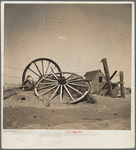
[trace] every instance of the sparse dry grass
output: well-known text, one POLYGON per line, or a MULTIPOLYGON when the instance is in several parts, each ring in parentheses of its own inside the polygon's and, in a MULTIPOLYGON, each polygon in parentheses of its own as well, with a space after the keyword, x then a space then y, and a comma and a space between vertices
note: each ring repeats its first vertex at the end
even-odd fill
POLYGON ((95 97, 90 93, 86 96, 86 97, 87 102, 90 103, 96 103, 97 101, 95 97))
POLYGON ((19 86, 15 85, 17 86, 13 85, 7 85, 9 86, 4 86, 3 89, 3 98, 6 99, 13 95, 16 95, 17 93, 17 91, 21 90, 21 86, 17 85, 19 86))

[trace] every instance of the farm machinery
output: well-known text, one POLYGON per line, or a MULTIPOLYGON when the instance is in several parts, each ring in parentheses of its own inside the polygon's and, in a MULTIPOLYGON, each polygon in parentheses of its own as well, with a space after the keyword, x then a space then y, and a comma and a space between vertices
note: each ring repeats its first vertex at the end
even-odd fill
POLYGON ((66 98, 64 97, 67 96, 70 98, 70 102, 68 103, 76 103, 82 100, 89 94, 90 90, 90 84, 88 80, 82 76, 79 75, 74 73, 68 72, 62 72, 60 68, 56 62, 50 59, 46 58, 41 58, 34 60, 27 65, 23 73, 22 78, 22 86, 26 86, 24 85, 29 82, 29 85, 31 82, 31 89, 33 89, 36 96, 44 100, 51 100, 58 95, 59 95, 60 102, 64 102, 62 101, 66 98), (32 81, 28 80, 28 77, 31 77, 32 81), (33 87, 32 85, 33 83, 33 87))

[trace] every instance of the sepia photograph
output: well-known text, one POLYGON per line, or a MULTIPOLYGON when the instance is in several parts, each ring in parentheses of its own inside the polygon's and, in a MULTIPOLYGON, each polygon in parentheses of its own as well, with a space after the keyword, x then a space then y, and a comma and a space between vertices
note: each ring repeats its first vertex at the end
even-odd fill
MULTIPOLYGON (((32 144, 19 144, 16 146, 11 142, 7 143, 11 138, 14 142, 14 137, 22 143, 20 135, 30 133, 32 139, 34 133, 39 134, 41 138, 43 133, 48 140, 46 133, 50 134, 50 138, 55 134, 57 139, 59 133, 61 138, 66 136, 77 139, 79 143, 75 145, 71 143, 69 147, 81 148, 80 139, 88 137, 88 134, 93 132, 93 135, 97 135, 102 132, 103 135, 118 132, 118 138, 127 136, 131 139, 126 142, 123 147, 121 142, 118 142, 117 147, 113 144, 97 144, 95 140, 97 146, 93 145, 92 147, 102 147, 128 148, 134 146, 134 120, 135 110, 134 108, 135 90, 134 86, 135 82, 135 71, 134 34, 134 2, 110 3, 103 2, 98 3, 80 2, 38 2, 28 1, 30 2, 3 1, 1 7, 2 36, 1 43, 1 74, 1 91, 2 95, 1 100, 1 125, 3 136, 3 148, 38 148, 34 142, 29 142, 32 144)), ((66 145, 62 142, 64 139, 57 142, 56 147, 64 148, 66 145)), ((91 148, 89 143, 83 145, 84 148, 91 148)), ((55 145, 47 145, 47 149, 55 145)), ((116 141, 114 136, 111 142, 116 141)), ((39 148, 46 147, 40 145, 39 148)))

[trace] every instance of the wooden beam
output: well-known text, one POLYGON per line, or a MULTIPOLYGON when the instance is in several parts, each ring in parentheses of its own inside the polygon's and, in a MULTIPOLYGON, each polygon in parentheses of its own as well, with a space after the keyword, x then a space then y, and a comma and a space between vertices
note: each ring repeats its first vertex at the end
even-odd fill
POLYGON ((109 69, 108 68, 107 59, 105 58, 100 61, 103 62, 104 69, 107 81, 108 87, 108 93, 112 98, 112 86, 110 78, 109 69))
MULTIPOLYGON (((110 78, 110 80, 114 77, 117 72, 117 69, 112 75, 110 78)), ((106 87, 107 83, 107 81, 105 85, 104 83, 104 86, 101 88, 104 89, 106 87)))
POLYGON ((123 71, 121 71, 119 72, 120 78, 120 83, 121 93, 121 97, 124 98, 125 98, 124 88, 123 81, 124 76, 123 75, 123 71))

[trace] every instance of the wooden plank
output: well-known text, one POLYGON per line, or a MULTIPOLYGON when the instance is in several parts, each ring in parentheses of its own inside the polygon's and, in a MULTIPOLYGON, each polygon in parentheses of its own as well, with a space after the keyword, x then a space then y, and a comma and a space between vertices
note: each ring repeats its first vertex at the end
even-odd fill
POLYGON ((124 76, 123 75, 123 71, 121 71, 119 72, 120 78, 120 83, 121 93, 121 97, 124 98, 125 98, 124 88, 123 81, 124 76))
POLYGON ((102 59, 101 63, 102 61, 103 63, 104 69, 107 81, 108 87, 108 93, 112 98, 112 86, 110 78, 109 69, 108 68, 107 59, 106 58, 102 59))

